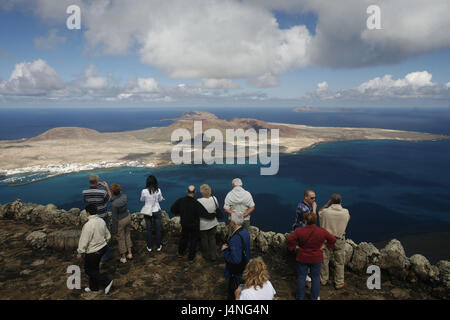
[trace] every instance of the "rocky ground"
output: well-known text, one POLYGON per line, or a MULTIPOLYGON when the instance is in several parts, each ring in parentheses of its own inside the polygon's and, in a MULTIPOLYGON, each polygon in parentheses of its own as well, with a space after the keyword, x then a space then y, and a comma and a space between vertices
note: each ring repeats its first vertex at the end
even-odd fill
MULTIPOLYGON (((0 299, 68 299, 81 300, 104 299, 196 299, 221 300, 225 299, 227 282, 223 275, 224 263, 222 256, 214 263, 205 261, 199 253, 193 262, 188 262, 187 257, 179 258, 177 254, 177 236, 165 235, 163 251, 148 253, 145 249, 144 232, 132 231, 134 259, 124 264, 120 264, 116 240, 112 244, 112 259, 101 268, 115 281, 109 296, 102 293, 86 293, 82 290, 69 290, 65 284, 68 278, 67 267, 71 265, 82 265, 76 259, 74 250, 51 249, 47 248, 36 250, 26 245, 26 237, 33 231, 41 230, 49 234, 54 231, 70 229, 72 227, 38 223, 32 224, 17 220, 1 219, 0 227, 0 299)), ((365 286, 369 275, 352 273, 347 270, 345 275, 348 286, 341 290, 335 290, 332 285, 322 286, 320 296, 322 300, 334 299, 343 300, 427 299, 442 298, 441 289, 419 282, 412 283, 394 278, 382 273, 381 290, 370 290, 365 286)), ((274 254, 270 251, 262 255, 269 268, 272 283, 277 292, 277 300, 294 299, 296 288, 296 270, 294 256, 287 254, 274 254)), ((82 289, 87 285, 87 278, 82 267, 82 289)), ((255 249, 253 256, 259 255, 255 249)))

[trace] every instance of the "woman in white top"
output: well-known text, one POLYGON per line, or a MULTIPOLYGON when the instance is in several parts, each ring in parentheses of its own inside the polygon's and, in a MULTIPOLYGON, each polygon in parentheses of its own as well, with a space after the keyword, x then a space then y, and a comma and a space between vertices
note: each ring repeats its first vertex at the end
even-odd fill
POLYGON ((146 181, 146 188, 142 190, 140 200, 141 202, 145 202, 145 204, 141 211, 142 214, 144 214, 147 230, 147 249, 150 253, 152 250, 152 225, 156 226, 155 227, 156 239, 157 251, 161 251, 162 248, 160 231, 161 221, 161 210, 159 202, 164 200, 161 191, 158 187, 158 183, 156 177, 150 174, 146 181))
POLYGON ((269 276, 266 264, 264 262, 261 257, 256 257, 258 258, 251 259, 244 270, 243 277, 245 284, 240 286, 236 289, 235 294, 236 300, 273 300, 276 292, 269 280, 269 276))
MULTIPOLYGON (((216 228, 218 224, 217 218, 210 219, 200 218, 200 240, 204 258, 207 260, 216 261, 216 228)), ((203 196, 202 198, 197 199, 205 208, 209 213, 214 213, 218 207, 218 203, 217 198, 211 195, 211 189, 209 185, 205 184, 200 186, 200 191, 203 196)))

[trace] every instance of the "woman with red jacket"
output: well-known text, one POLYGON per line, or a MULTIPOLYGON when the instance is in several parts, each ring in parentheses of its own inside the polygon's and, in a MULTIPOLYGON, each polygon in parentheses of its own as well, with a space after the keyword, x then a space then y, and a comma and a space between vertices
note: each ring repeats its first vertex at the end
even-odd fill
POLYGON ((323 259, 323 254, 322 249, 326 246, 331 249, 336 242, 336 238, 323 228, 317 227, 316 225, 317 215, 313 212, 307 212, 304 217, 306 224, 306 226, 296 229, 288 238, 288 248, 292 251, 297 249, 296 258, 298 265, 298 278, 297 299, 303 300, 305 293, 306 276, 309 268, 311 275, 312 282, 310 296, 311 300, 319 300, 320 284, 320 272, 323 259))

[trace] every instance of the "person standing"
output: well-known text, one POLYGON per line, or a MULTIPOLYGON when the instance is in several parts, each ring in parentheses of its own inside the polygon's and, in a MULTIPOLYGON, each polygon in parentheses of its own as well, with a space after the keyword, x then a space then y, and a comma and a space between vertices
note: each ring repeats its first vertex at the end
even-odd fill
POLYGON ((305 213, 313 212, 317 214, 316 209, 317 211, 316 195, 314 191, 309 189, 304 191, 304 198, 299 204, 297 207, 296 212, 295 220, 293 226, 292 224, 292 229, 295 230, 296 228, 305 226, 304 217, 305 213))
MULTIPOLYGON (((250 225, 250 216, 255 208, 255 204, 252 197, 251 193, 247 191, 242 187, 243 185, 241 178, 236 178, 232 180, 232 189, 227 195, 224 202, 224 210, 230 215, 233 213, 242 214, 244 221, 242 227, 247 229, 250 225)), ((229 231, 232 232, 232 230, 229 231)))
POLYGON ((305 293, 306 276, 309 268, 311 275, 312 282, 311 285, 311 292, 310 296, 311 300, 319 300, 320 286, 320 272, 323 259, 323 255, 322 251, 325 247, 332 248, 336 241, 335 237, 326 230, 316 226, 317 215, 313 212, 309 212, 305 214, 306 227, 297 228, 288 238, 288 248, 292 251, 297 250, 296 255, 296 259, 298 263, 297 298, 298 300, 303 300, 305 293))
MULTIPOLYGON (((103 182, 99 183, 99 177, 94 174, 89 175, 89 180, 90 188, 82 191, 83 203, 90 204, 95 204, 97 211, 97 215, 105 221, 107 228, 109 228, 109 218, 107 214, 107 204, 110 200, 112 196, 111 192, 107 183, 103 182), (101 189, 100 186, 102 186, 106 189, 101 189)), ((107 244, 105 253, 103 259, 105 262, 109 260, 110 253, 110 249, 108 244, 107 244)))
POLYGON ((227 243, 223 244, 221 250, 223 253, 226 264, 224 272, 225 277, 229 278, 228 285, 228 300, 236 300, 235 292, 239 285, 242 278, 242 275, 251 256, 250 243, 250 236, 248 230, 242 227, 244 220, 242 214, 232 213, 230 220, 230 225, 233 230, 233 232, 227 243))
POLYGON ((155 176, 149 175, 146 181, 146 188, 141 191, 140 201, 145 203, 145 204, 141 211, 144 215, 147 231, 147 246, 146 248, 148 252, 152 252, 152 227, 154 226, 155 229, 157 250, 158 252, 162 250, 161 237, 161 209, 159 203, 164 200, 161 191, 158 186, 158 182, 155 176))
POLYGON ((199 238, 200 226, 200 217, 212 218, 216 214, 209 214, 202 204, 195 199, 196 190, 194 185, 189 185, 186 191, 187 195, 175 201, 171 207, 171 211, 173 214, 180 215, 180 223, 182 228, 178 251, 179 257, 183 256, 187 248, 189 248, 189 254, 188 258, 191 262, 195 257, 199 238))
POLYGON ((345 233, 350 217, 349 211, 342 207, 342 197, 338 194, 332 194, 330 199, 325 206, 320 209, 319 212, 320 225, 329 232, 337 239, 335 245, 332 249, 326 248, 324 249, 323 254, 324 258, 321 270, 321 284, 326 285, 329 279, 329 264, 330 258, 334 256, 335 273, 334 275, 335 289, 342 289, 347 285, 344 281, 345 251, 345 233))
POLYGON ((122 263, 126 263, 127 259, 132 259, 132 252, 131 254, 132 243, 130 234, 131 230, 131 218, 128 210, 127 203, 127 196, 122 193, 121 186, 118 184, 111 184, 112 200, 112 224, 111 231, 118 234, 118 238, 119 252, 121 256, 120 261, 122 263), (126 256, 127 251, 128 255, 126 256))
POLYGON ((102 256, 105 254, 108 241, 112 238, 106 226, 105 222, 97 214, 97 207, 93 204, 88 204, 85 209, 88 216, 88 220, 83 226, 79 241, 77 259, 81 260, 84 253, 85 265, 85 271, 89 278, 89 287, 85 288, 85 292, 98 291, 100 286, 105 287, 105 294, 108 294, 112 285, 113 281, 110 281, 106 274, 99 272, 99 267, 102 256))
POLYGON ((216 231, 218 223, 217 218, 215 214, 218 207, 218 201, 216 197, 211 195, 211 189, 209 185, 205 184, 200 186, 200 191, 203 197, 198 199, 198 202, 200 202, 210 214, 214 214, 214 218, 208 219, 200 217, 200 241, 203 252, 204 258, 212 261, 216 261, 216 231))

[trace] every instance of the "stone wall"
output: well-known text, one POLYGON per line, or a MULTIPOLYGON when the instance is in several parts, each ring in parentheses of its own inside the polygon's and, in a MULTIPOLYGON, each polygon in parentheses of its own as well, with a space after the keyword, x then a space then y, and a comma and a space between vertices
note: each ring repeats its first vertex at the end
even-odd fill
MULTIPOLYGON (((419 281, 439 287, 446 291, 450 290, 450 262, 441 260, 434 267, 423 255, 415 254, 408 258, 401 243, 395 239, 391 240, 383 249, 379 250, 372 243, 362 242, 358 244, 347 238, 345 248, 345 264, 347 269, 355 273, 364 274, 369 265, 377 265, 384 272, 397 279, 414 283, 419 281)), ((27 245, 37 250, 41 250, 45 248, 66 249, 73 249, 77 247, 82 225, 87 221, 86 211, 75 208, 68 211, 58 209, 54 204, 41 205, 25 203, 18 199, 12 202, 0 206, 0 219, 8 219, 21 220, 33 224, 46 224, 73 227, 69 230, 64 230, 48 233, 44 230, 32 232, 26 236, 27 245)), ((287 242, 288 233, 283 234, 279 233, 262 231, 252 225, 249 229, 252 251, 264 254, 288 255, 287 242)), ((176 217, 171 218, 163 210, 161 224, 162 237, 178 237, 181 231, 180 218, 176 217)), ((145 232, 146 228, 143 216, 137 212, 131 215, 133 229, 139 232, 145 232)), ((217 228, 217 243, 225 243, 229 228, 222 221, 217 228)))

